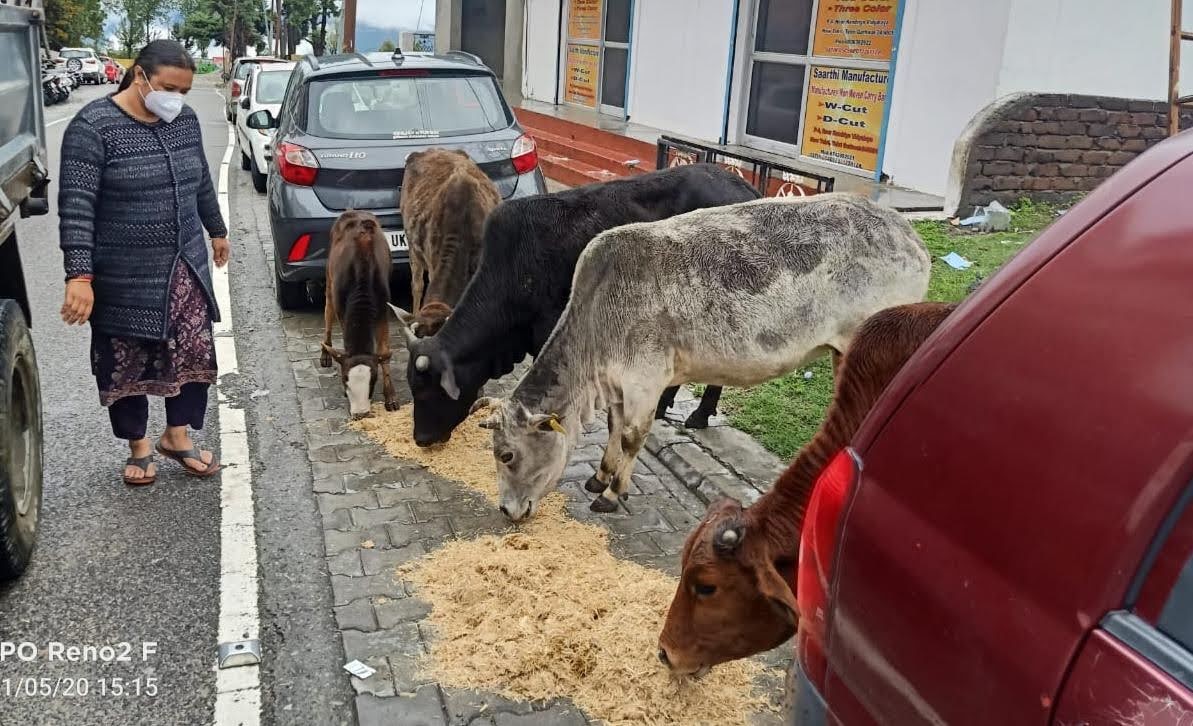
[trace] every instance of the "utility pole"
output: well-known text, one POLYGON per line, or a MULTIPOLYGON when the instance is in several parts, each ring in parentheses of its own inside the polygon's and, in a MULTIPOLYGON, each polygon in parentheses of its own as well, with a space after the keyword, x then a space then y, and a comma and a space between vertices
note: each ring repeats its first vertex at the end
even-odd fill
POLYGON ((343 36, 340 43, 342 48, 342 53, 356 53, 355 40, 356 10, 356 0, 343 0, 343 36))

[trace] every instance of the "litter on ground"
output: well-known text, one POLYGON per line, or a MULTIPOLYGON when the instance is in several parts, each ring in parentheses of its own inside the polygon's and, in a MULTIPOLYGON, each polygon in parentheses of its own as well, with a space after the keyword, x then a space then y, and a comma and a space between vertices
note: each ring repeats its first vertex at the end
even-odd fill
POLYGON ((939 258, 951 267, 958 270, 963 270, 967 269, 973 265, 972 261, 968 260, 955 252, 950 252, 950 253, 939 258))

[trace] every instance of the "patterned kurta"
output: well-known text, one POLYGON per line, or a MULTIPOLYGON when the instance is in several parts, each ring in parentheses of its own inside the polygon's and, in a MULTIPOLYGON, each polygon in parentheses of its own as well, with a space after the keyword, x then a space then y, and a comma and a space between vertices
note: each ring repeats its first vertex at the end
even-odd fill
POLYGON ((219 317, 213 294, 205 230, 212 237, 227 236, 204 153, 197 115, 187 107, 174 122, 143 123, 126 114, 109 96, 87 104, 68 125, 62 146, 59 201, 60 237, 66 276, 93 275, 92 364, 103 406, 129 395, 175 396, 183 384, 193 382, 214 383, 217 377, 211 323, 219 317))

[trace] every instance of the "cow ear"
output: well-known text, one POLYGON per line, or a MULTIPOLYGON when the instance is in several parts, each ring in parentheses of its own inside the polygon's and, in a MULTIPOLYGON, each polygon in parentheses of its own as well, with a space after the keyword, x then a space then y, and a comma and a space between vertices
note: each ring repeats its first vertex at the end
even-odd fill
POLYGON ((788 622, 793 628, 798 622, 798 607, 791 589, 793 583, 786 582, 780 574, 774 563, 767 557, 754 562, 753 566, 759 592, 769 600, 771 604, 788 622))
POLYGON ((344 352, 326 344, 321 345, 323 351, 327 352, 337 363, 342 363, 346 356, 344 352))
POLYGON ((440 380, 440 384, 443 389, 452 400, 458 400, 460 396, 460 390, 455 379, 453 367, 449 362, 443 369, 440 380))

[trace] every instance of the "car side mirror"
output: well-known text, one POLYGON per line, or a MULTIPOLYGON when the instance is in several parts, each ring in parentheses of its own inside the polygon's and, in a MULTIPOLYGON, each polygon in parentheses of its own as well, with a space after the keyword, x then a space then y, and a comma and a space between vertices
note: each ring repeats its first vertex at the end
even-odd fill
MULTIPOLYGON (((264 109, 255 112, 249 115, 246 120, 247 127, 251 129, 261 130, 275 128, 276 126, 276 120, 268 109, 264 109)), ((241 107, 247 108, 246 105, 241 107)))
POLYGON ((245 110, 248 110, 250 107, 250 99, 246 97, 246 98, 242 99, 240 103, 240 107, 245 110))

